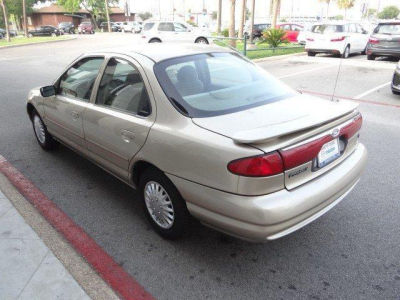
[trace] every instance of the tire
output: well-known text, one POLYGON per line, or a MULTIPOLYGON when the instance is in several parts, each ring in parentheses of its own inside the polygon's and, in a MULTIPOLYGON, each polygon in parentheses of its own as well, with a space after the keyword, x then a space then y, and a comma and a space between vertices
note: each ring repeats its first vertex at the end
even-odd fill
POLYGON ((51 135, 47 130, 47 129, 44 123, 38 113, 34 110, 32 113, 32 117, 31 117, 34 133, 37 140, 39 144, 43 149, 47 151, 55 149, 58 145, 58 143, 51 135))
POLYGON ((161 40, 156 38, 154 38, 150 40, 149 43, 161 43, 161 40))
POLYGON ((374 55, 367 55, 367 60, 375 60, 376 56, 374 55))
POLYGON ((316 56, 316 53, 314 52, 308 51, 307 54, 308 56, 312 57, 316 56))
POLYGON ((195 43, 200 44, 209 44, 208 40, 206 38, 200 37, 196 39, 195 42, 195 43))
POLYGON ((350 45, 347 45, 346 48, 345 48, 343 53, 341 57, 344 59, 347 59, 349 57, 350 53, 350 45))
POLYGON ((51 35, 52 37, 56 37, 58 35, 56 33, 52 33, 51 35))
POLYGON ((392 88, 392 93, 395 95, 400 95, 400 92, 393 89, 392 88))
POLYGON ((32 38, 33 36, 32 32, 31 34, 30 32, 28 35, 29 38, 32 38))
POLYGON ((366 55, 366 47, 361 53, 361 55, 366 55))
POLYGON ((185 202, 176 188, 173 184, 162 172, 155 168, 150 167, 144 171, 140 178, 139 189, 140 196, 144 210, 146 216, 151 225, 158 234, 164 238, 169 239, 176 239, 181 237, 188 231, 190 222, 190 215, 187 209, 185 202), (159 205, 160 201, 165 201, 164 205, 159 205))

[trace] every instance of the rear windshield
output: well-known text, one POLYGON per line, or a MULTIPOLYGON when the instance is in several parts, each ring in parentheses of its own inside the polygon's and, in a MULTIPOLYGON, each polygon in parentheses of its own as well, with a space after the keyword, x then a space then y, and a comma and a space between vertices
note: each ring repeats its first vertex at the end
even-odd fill
POLYGON ((374 31, 374 33, 382 34, 386 34, 390 35, 394 34, 395 35, 400 35, 400 24, 380 24, 382 25, 378 25, 378 26, 374 31))
POLYGON ((154 25, 154 23, 146 23, 143 28, 143 31, 147 31, 152 29, 154 25))
POLYGON ((191 117, 210 117, 240 111, 281 100, 295 94, 295 92, 257 66, 235 53, 206 53, 170 59, 157 63, 154 67, 155 74, 166 95, 178 110, 191 117))
POLYGON ((321 25, 314 25, 311 32, 324 34, 327 33, 332 33, 343 32, 343 26, 341 25, 330 25, 325 24, 321 25))

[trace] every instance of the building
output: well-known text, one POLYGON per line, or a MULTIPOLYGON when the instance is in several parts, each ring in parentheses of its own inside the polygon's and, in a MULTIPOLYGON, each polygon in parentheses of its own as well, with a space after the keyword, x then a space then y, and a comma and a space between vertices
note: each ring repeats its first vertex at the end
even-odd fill
MULTIPOLYGON (((38 27, 43 25, 47 25, 58 26, 59 23, 64 22, 72 22, 77 27, 82 21, 86 21, 90 20, 90 15, 88 11, 84 9, 80 9, 79 11, 72 13, 68 12, 65 8, 56 4, 51 4, 51 5, 38 8, 33 10, 32 14, 28 18, 28 25, 29 29, 38 27)), ((110 20, 116 22, 133 21, 135 17, 135 14, 131 13, 127 16, 124 10, 118 7, 111 7, 109 10, 110 16, 110 20)))

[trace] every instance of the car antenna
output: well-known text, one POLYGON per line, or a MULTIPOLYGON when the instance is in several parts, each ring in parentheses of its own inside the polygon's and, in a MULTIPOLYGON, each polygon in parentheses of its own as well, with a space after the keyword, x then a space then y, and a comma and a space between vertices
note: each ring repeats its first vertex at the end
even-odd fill
MULTIPOLYGON (((333 101, 335 101, 335 99, 334 99, 337 86, 339 75, 341 71, 341 68, 343 59, 340 59, 340 61, 338 71, 336 77, 334 88, 332 95, 330 100, 333 101)), ((337 99, 336 99, 337 101, 339 100, 337 99)))

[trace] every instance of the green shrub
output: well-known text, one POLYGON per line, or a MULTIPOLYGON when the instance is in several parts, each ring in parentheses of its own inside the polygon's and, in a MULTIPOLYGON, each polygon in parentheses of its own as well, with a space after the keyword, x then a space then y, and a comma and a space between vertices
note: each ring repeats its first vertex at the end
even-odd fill
POLYGON ((287 41, 286 37, 286 33, 283 29, 277 28, 269 28, 263 32, 263 36, 264 42, 265 42, 271 47, 275 48, 279 46, 281 44, 287 41))
POLYGON ((229 37, 229 29, 227 28, 223 29, 221 32, 221 36, 225 37, 229 37))

